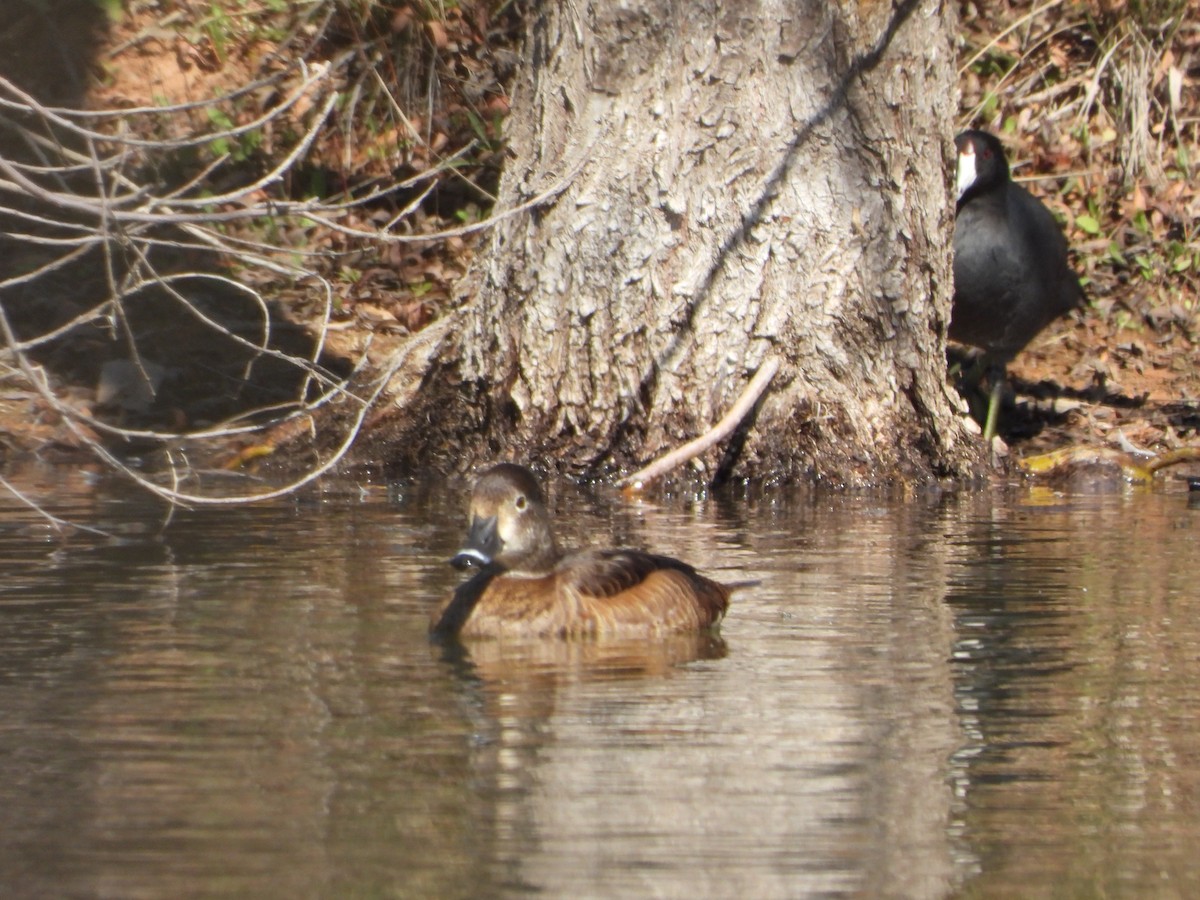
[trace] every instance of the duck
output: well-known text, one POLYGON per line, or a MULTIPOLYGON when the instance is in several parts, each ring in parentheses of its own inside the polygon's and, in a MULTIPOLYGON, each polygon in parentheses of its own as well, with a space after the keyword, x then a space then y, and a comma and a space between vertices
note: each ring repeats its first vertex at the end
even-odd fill
POLYGON ((1009 165, 998 137, 983 130, 966 130, 954 138, 957 151, 956 183, 957 191, 953 261, 954 291, 948 335, 953 340, 983 350, 979 374, 988 373, 992 385, 983 435, 989 443, 996 432, 998 410, 1007 364, 1046 326, 1081 303, 1084 297, 1077 275, 1069 264, 1067 241, 1051 212, 1025 189, 1011 180, 1009 165))
POLYGON ((733 587, 710 580, 680 560, 635 549, 590 549, 567 553, 560 549, 540 483, 528 467, 502 462, 486 470, 477 478, 470 501, 468 534, 462 548, 449 563, 459 569, 479 569, 433 612, 430 625, 432 635, 462 638, 651 638, 716 629, 727 611, 733 587))

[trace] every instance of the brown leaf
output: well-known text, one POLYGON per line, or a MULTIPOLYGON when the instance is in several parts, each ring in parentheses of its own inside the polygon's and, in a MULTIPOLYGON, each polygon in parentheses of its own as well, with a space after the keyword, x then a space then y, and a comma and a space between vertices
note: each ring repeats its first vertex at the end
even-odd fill
POLYGON ((363 303, 358 303, 355 307, 355 312, 360 318, 365 319, 372 323, 386 323, 396 318, 393 313, 379 306, 363 303))
POLYGON ((391 21, 391 28, 393 32, 398 34, 408 30, 415 16, 413 9, 409 6, 402 6, 396 10, 391 21))
POLYGON ((437 49, 442 50, 446 49, 449 43, 448 37, 445 29, 441 22, 436 20, 432 20, 425 23, 426 29, 429 35, 431 41, 437 49))
POLYGON ((433 310, 422 300, 400 305, 395 314, 395 318, 410 331, 417 331, 425 327, 433 319, 433 310))

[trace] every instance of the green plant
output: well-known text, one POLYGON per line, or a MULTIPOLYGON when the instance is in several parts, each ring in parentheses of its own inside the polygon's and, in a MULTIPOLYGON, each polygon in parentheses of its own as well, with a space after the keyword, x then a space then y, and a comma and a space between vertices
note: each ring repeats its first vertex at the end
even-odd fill
MULTIPOLYGON (((210 151, 216 156, 227 156, 235 162, 245 162, 261 145, 263 138, 261 131, 251 130, 236 135, 224 134, 214 138, 209 144, 210 151)), ((231 132, 235 126, 231 118, 221 109, 214 107, 207 107, 205 113, 210 122, 219 132, 231 132)))
POLYGON ((109 21, 114 23, 120 21, 124 13, 123 0, 92 0, 104 13, 109 21))

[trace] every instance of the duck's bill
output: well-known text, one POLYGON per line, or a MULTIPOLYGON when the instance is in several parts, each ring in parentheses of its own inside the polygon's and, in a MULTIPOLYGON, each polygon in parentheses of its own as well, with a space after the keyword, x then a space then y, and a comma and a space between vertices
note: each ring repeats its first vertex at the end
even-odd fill
POLYGON ((481 568, 490 564, 492 558, 477 549, 468 547, 461 550, 448 561, 450 565, 459 570, 464 570, 477 567, 481 568))
POLYGON ((498 521, 496 516, 485 516, 473 515, 466 540, 462 548, 450 561, 451 565, 460 570, 478 566, 483 567, 491 564, 503 546, 498 533, 498 521))

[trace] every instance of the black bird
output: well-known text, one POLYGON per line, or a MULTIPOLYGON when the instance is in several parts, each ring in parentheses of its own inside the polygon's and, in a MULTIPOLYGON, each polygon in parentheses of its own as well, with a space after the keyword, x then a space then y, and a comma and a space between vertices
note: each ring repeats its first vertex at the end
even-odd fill
POLYGON ((1044 327, 1080 303, 1084 297, 1077 276, 1067 261, 1067 242, 1048 208, 1012 180, 1000 140, 981 130, 968 130, 955 139, 957 150, 957 198, 953 262, 955 289, 949 333, 951 339, 983 349, 982 365, 989 370, 992 384, 984 435, 989 442, 994 433, 1006 365, 1044 327))

